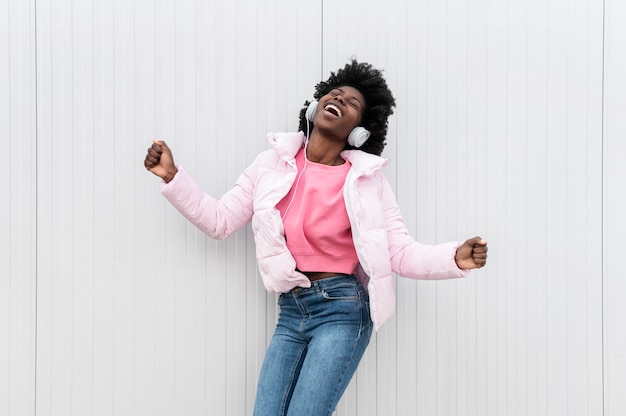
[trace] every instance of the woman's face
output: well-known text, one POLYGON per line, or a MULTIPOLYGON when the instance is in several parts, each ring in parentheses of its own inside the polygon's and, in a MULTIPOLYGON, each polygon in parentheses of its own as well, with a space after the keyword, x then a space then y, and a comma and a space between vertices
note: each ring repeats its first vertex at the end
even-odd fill
POLYGON ((315 127, 322 131, 330 131, 337 136, 346 139, 351 131, 360 124, 364 110, 366 105, 364 96, 356 88, 349 86, 340 86, 332 90, 321 98, 313 119, 315 127))

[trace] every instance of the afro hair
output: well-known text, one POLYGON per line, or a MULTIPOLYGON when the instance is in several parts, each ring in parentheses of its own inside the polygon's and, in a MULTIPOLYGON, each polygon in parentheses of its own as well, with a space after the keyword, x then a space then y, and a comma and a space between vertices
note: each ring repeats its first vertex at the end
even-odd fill
MULTIPOLYGON (((386 144, 386 137, 388 126, 388 118, 393 112, 395 100, 380 70, 373 68, 370 64, 357 61, 353 59, 336 73, 332 72, 328 80, 320 82, 315 88, 314 98, 318 100, 332 90, 342 86, 349 86, 357 89, 365 97, 365 108, 360 125, 370 131, 370 138, 358 149, 373 154, 380 156, 386 144)), ((299 130, 306 132, 307 127, 306 112, 309 101, 305 101, 305 107, 300 110, 299 125, 299 130)), ((346 150, 355 148, 346 143, 346 150)))

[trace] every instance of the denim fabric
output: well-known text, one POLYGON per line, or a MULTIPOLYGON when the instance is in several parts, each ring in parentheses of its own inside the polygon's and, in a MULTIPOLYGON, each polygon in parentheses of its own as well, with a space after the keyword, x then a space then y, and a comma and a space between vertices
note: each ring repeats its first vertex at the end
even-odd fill
POLYGON ((254 415, 259 416, 316 416, 331 415, 355 372, 369 342, 373 327, 369 312, 369 297, 354 275, 342 275, 313 282, 311 288, 298 288, 279 296, 280 312, 276 329, 265 357, 258 384, 254 415))

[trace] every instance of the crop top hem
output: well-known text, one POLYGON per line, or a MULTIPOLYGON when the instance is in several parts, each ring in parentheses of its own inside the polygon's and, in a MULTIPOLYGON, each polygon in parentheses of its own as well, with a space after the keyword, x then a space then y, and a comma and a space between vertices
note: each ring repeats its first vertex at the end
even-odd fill
POLYGON ((298 269, 305 272, 333 272, 349 274, 353 274, 358 262, 355 258, 331 258, 327 256, 311 255, 310 256, 304 255, 296 255, 297 259, 298 269))

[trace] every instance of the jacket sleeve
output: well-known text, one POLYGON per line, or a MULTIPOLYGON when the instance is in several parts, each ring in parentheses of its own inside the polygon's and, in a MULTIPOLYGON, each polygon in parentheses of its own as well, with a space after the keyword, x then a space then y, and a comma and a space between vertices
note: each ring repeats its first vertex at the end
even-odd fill
POLYGON ((179 166, 177 174, 169 183, 161 182, 161 192, 172 205, 186 218, 199 229, 214 239, 224 239, 241 228, 250 221, 253 213, 253 204, 254 182, 252 175, 255 170, 253 164, 244 171, 233 187, 218 200, 204 192, 185 169, 179 166))
POLYGON ((393 192, 387 180, 382 174, 382 199, 387 232, 389 252, 392 270, 400 276, 417 279, 427 279, 431 280, 456 278, 466 276, 470 271, 459 269, 454 259, 457 248, 463 243, 459 242, 451 242, 433 245, 419 243, 410 235, 405 225, 393 192))

